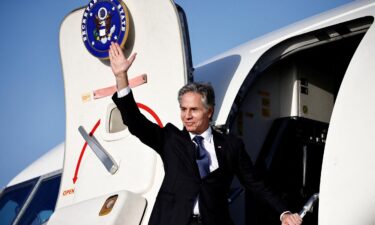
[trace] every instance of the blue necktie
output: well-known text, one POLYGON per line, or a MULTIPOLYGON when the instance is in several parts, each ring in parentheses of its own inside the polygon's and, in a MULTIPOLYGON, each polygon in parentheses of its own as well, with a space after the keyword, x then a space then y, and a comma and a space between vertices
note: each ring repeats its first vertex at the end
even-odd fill
POLYGON ((197 145, 197 156, 196 161, 198 165, 201 178, 203 178, 210 173, 209 167, 211 161, 210 156, 207 150, 205 149, 202 140, 203 142, 203 137, 201 136, 195 136, 193 139, 193 140, 197 145))

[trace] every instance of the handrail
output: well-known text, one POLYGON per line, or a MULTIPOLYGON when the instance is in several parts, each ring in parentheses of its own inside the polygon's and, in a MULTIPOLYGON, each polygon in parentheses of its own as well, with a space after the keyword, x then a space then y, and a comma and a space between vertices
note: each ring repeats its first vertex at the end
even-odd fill
POLYGON ((307 212, 311 212, 313 211, 313 207, 316 203, 319 198, 319 193, 314 193, 316 194, 312 195, 303 207, 303 208, 300 212, 299 214, 302 219, 306 214, 307 212))
POLYGON ((93 151, 105 167, 109 173, 114 174, 117 172, 119 166, 118 165, 111 155, 103 148, 95 137, 91 134, 89 135, 83 127, 84 126, 80 126, 78 129, 82 136, 93 151))

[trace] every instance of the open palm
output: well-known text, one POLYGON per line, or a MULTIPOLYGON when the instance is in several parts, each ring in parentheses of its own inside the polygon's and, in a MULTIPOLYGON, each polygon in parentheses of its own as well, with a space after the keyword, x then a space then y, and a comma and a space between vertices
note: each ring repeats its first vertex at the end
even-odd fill
POLYGON ((133 53, 127 60, 122 50, 118 44, 119 43, 111 43, 110 49, 109 52, 110 63, 112 70, 116 77, 122 76, 126 76, 126 74, 128 70, 132 64, 135 58, 136 54, 137 53, 133 53))

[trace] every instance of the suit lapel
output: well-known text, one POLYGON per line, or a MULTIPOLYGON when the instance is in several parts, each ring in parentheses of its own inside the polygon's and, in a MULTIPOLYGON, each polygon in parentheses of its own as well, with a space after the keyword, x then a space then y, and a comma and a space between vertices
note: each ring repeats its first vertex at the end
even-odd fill
POLYGON ((186 140, 186 146, 185 146, 187 149, 187 153, 189 156, 189 161, 195 161, 195 154, 194 156, 195 150, 195 146, 193 142, 192 142, 189 134, 187 130, 184 128, 182 132, 184 143, 186 140))
POLYGON ((214 143, 215 150, 219 166, 219 169, 223 169, 225 165, 225 154, 227 147, 227 146, 224 139, 221 134, 216 131, 213 128, 212 131, 214 143))
POLYGON ((196 162, 196 154, 195 156, 196 149, 195 145, 191 139, 189 134, 187 130, 184 128, 182 132, 183 138, 185 141, 186 139, 186 146, 182 146, 184 147, 182 148, 188 156, 189 162, 191 164, 191 168, 194 170, 194 174, 197 178, 201 178, 200 177, 198 166, 196 162))

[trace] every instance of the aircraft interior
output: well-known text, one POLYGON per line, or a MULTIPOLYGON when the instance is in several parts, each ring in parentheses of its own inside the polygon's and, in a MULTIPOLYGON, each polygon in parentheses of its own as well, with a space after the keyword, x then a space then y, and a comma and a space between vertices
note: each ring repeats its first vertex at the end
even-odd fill
MULTIPOLYGON (((339 95, 341 82, 345 77, 345 73, 358 46, 373 21, 373 17, 366 17, 339 24, 288 39, 273 47, 262 56, 250 72, 239 93, 227 123, 230 132, 242 138, 255 166, 262 176, 288 205, 291 211, 299 212, 308 199, 315 193, 319 193, 320 177, 325 144, 329 127, 330 119, 336 99, 339 95)), ((241 200, 232 204, 232 213, 237 224, 266 225, 280 224, 278 215, 267 205, 250 192, 245 191, 241 200), (244 213, 238 207, 245 208, 244 213)), ((304 219, 304 225, 318 224, 318 204, 316 204, 312 213, 308 213, 304 219)), ((238 187, 238 181, 234 181, 233 187, 238 187)))

